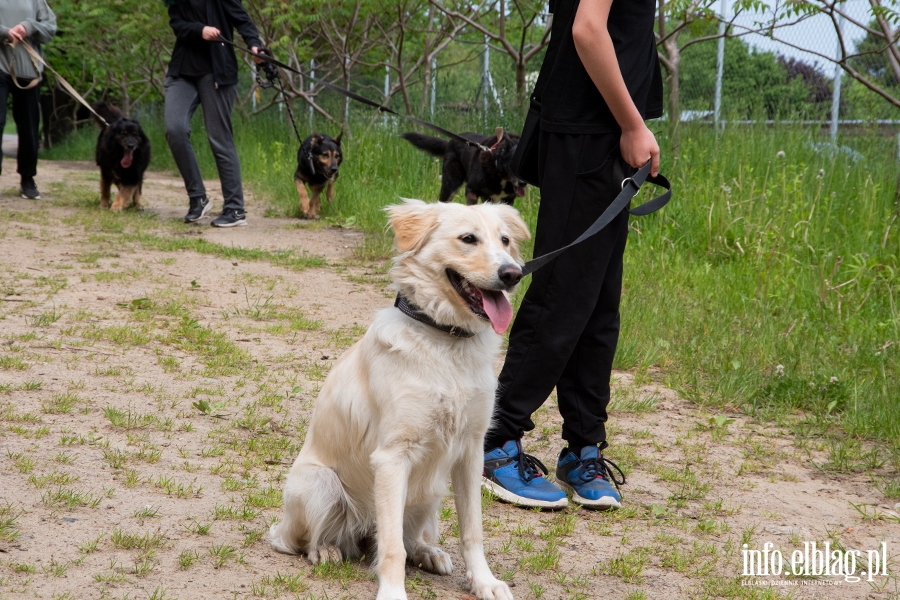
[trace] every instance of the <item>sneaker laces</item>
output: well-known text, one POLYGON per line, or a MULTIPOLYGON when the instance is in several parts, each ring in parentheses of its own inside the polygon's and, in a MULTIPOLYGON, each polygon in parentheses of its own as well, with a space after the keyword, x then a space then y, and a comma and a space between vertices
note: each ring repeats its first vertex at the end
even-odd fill
POLYGON ((519 451, 519 455, 517 461, 517 465, 520 476, 524 481, 529 482, 534 478, 549 474, 549 470, 537 457, 524 453, 522 449, 521 442, 517 440, 517 447, 519 451))
POLYGON ((581 468, 578 475, 583 481, 588 482, 599 477, 612 482, 618 491, 621 485, 625 485, 625 476, 621 469, 612 461, 599 453, 597 458, 592 458, 581 461, 581 468), (619 473, 621 480, 617 480, 613 472, 609 467, 611 466, 619 473))

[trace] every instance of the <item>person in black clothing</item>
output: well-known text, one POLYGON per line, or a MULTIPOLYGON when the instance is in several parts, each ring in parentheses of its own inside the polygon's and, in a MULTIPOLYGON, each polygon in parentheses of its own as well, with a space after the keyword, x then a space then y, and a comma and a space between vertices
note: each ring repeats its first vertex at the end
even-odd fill
POLYGON ((190 121, 198 105, 202 105, 207 136, 216 161, 224 198, 222 215, 212 221, 212 226, 223 227, 243 226, 247 224, 244 203, 239 159, 234 142, 231 115, 238 84, 238 64, 233 48, 215 41, 221 39, 232 41, 234 28, 240 33, 247 45, 255 52, 263 45, 257 29, 239 0, 167 0, 169 22, 177 38, 164 85, 166 89, 165 108, 166 137, 177 166, 183 178, 190 201, 189 211, 183 220, 187 223, 197 222, 209 211, 210 205, 194 151, 190 141, 190 121))
MULTIPOLYGON (((612 364, 618 339, 623 257, 628 231, 628 211, 623 211, 605 229, 535 273, 512 327, 506 360, 498 381, 496 420, 485 441, 484 485, 501 498, 522 506, 560 508, 569 502, 560 486, 572 494, 572 500, 588 508, 618 508, 622 497, 610 484, 612 474, 602 452, 607 445, 605 428, 612 364), (535 427, 531 417, 555 388, 563 421, 562 438, 569 443, 559 454, 555 478, 559 488, 542 475, 548 471, 537 459, 523 452, 520 438, 535 427)), ((621 189, 622 180, 651 160, 651 175, 659 172, 659 147, 644 121, 662 115, 662 81, 654 38, 655 0, 550 0, 553 17, 551 42, 535 90, 540 90, 541 118, 539 179, 541 196, 534 250, 536 257, 570 243, 609 206, 621 189)))

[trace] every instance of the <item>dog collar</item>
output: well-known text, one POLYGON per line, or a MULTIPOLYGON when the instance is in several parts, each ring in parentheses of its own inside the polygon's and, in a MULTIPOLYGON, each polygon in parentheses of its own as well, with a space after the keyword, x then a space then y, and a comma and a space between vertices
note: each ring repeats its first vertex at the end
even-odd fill
POLYGON ((446 325, 440 324, 420 310, 418 307, 412 304, 404 297, 398 293, 394 306, 398 308, 403 313, 409 317, 436 329, 449 334, 454 337, 461 338, 469 338, 474 336, 474 333, 457 326, 446 325))

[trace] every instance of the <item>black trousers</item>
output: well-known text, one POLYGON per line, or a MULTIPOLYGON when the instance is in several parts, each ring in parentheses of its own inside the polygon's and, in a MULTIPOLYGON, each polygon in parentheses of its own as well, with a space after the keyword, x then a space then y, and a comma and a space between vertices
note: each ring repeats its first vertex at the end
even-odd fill
MULTIPOLYGON (((505 363, 499 378, 495 422, 486 437, 485 449, 494 448, 535 428, 531 417, 556 387, 559 407, 564 423, 561 436, 574 446, 604 443, 612 364, 619 335, 619 307, 622 284, 622 262, 628 234, 628 212, 623 210, 604 230, 535 272, 512 328, 505 363)), ((535 241, 535 257, 574 241, 620 193, 622 176, 630 176, 635 171, 622 161, 618 148, 619 134, 573 135, 542 132, 540 142, 541 164, 541 196, 535 241)))
MULTIPOLYGON (((18 149, 17 153, 18 173, 24 178, 30 178, 36 176, 39 144, 40 98, 39 85, 27 90, 23 90, 14 85, 12 78, 9 74, 0 71, 0 134, 5 129, 7 114, 7 105, 10 94, 12 98, 12 111, 18 134, 18 149)), ((30 81, 18 78, 19 85, 26 85, 30 81)))

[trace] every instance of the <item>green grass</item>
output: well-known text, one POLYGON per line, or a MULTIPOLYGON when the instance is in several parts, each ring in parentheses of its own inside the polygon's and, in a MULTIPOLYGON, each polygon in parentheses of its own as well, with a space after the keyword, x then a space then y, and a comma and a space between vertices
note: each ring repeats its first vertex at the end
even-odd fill
MULTIPOLYGON (((876 132, 840 140, 854 151, 833 152, 818 127, 732 127, 718 135, 704 126, 683 126, 676 161, 662 125, 655 125, 663 151, 662 171, 673 183, 674 201, 658 214, 634 219, 626 256, 621 338, 615 366, 645 378, 649 372, 661 372, 662 381, 699 405, 736 407, 763 419, 828 431, 836 425, 852 436, 889 441, 896 448, 900 439, 900 308, 900 221, 895 220, 896 140, 876 132)), ((382 208, 404 196, 434 200, 439 188, 440 164, 394 136, 407 129, 355 121, 343 149, 345 157, 335 203, 323 206, 323 218, 329 223, 360 228, 369 234, 359 253, 364 259, 390 256, 391 239, 382 208)), ((292 175, 295 165, 296 143, 287 124, 263 115, 246 122, 236 117, 236 134, 246 182, 270 202, 270 213, 294 217, 299 213, 292 175)), ((101 215, 100 231, 120 232, 131 241, 160 250, 188 250, 246 260, 262 260, 297 268, 320 266, 320 258, 225 247, 202 240, 167 237, 145 228, 133 229, 101 215)), ((95 132, 86 129, 55 148, 49 157, 90 158, 95 132)), ((156 147, 154 168, 173 170, 158 121, 146 117, 143 123, 156 147)), ((531 189, 517 206, 533 229, 538 207, 538 191, 531 189)), ((196 144, 204 175, 214 176, 213 162, 203 143, 196 144)), ((238 351, 221 366, 227 373, 248 365, 238 351)), ((23 361, 8 358, 2 369, 27 368, 23 361)), ((521 119, 510 113, 505 122, 514 131, 521 119)), ((653 406, 631 406, 622 398, 623 407, 640 412, 653 406)), ((316 123, 318 130, 336 134, 335 127, 316 123)), ((456 129, 474 128, 460 120, 456 129)), ((527 281, 515 298, 520 303, 527 281)))

